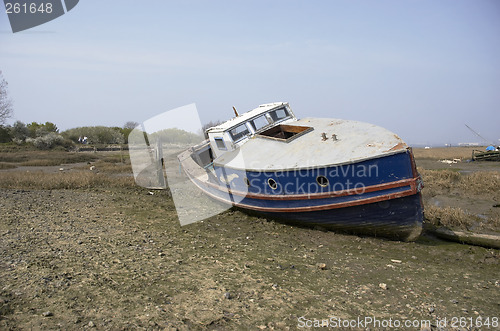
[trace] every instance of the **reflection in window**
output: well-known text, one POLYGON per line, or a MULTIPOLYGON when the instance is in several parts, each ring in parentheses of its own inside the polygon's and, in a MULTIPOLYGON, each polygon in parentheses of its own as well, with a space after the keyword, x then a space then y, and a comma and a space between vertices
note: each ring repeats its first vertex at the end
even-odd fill
POLYGON ((219 150, 226 150, 226 147, 224 142, 222 138, 215 138, 216 145, 219 150))
POLYGON ((249 132, 248 129, 245 124, 242 124, 234 128, 229 131, 233 140, 236 142, 240 140, 250 133, 249 132))
POLYGON ((272 111, 269 113, 271 117, 274 122, 278 121, 284 118, 289 116, 288 112, 285 108, 282 108, 272 111))
POLYGON ((251 121, 251 123, 255 131, 258 131, 264 127, 270 124, 267 119, 265 115, 262 115, 258 117, 251 121))

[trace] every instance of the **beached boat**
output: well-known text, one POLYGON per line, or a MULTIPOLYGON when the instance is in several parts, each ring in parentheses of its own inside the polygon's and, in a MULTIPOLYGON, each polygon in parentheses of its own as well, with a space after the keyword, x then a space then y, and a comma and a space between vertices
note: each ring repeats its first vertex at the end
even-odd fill
POLYGON ((472 160, 475 161, 500 161, 500 151, 497 147, 496 149, 492 149, 484 151, 477 150, 473 150, 472 153, 472 160))
POLYGON ((351 120, 308 118, 298 120, 287 102, 262 105, 246 113, 236 116, 230 120, 207 130, 208 138, 205 142, 193 147, 179 155, 178 159, 185 173, 198 188, 215 200, 265 217, 308 226, 315 226, 347 232, 394 238, 404 240, 413 240, 420 235, 423 218, 423 209, 420 192, 423 184, 416 168, 411 149, 395 134, 376 125, 351 120))

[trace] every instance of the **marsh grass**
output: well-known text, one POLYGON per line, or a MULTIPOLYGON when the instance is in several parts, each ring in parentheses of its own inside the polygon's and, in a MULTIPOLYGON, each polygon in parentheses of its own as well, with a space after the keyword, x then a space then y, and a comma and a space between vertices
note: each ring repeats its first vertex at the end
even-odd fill
POLYGON ((477 217, 466 212, 460 208, 454 207, 446 207, 442 208, 430 205, 425 207, 425 216, 426 222, 438 227, 443 226, 450 228, 456 228, 456 227, 469 230, 481 220, 477 217))
POLYGON ((12 172, 0 173, 0 187, 7 188, 30 189, 42 189, 46 190, 59 189, 78 189, 101 188, 137 188, 134 181, 133 177, 127 177, 109 176, 104 174, 87 171, 80 171, 76 172, 47 173, 41 172, 12 172))
POLYGON ((17 163, 21 166, 29 166, 33 167, 40 166, 57 166, 62 164, 69 163, 70 162, 63 162, 59 159, 34 159, 19 163, 17 163))
POLYGON ((120 152, 113 152, 108 154, 100 159, 101 160, 105 162, 112 163, 130 163, 130 156, 128 152, 124 151, 120 152))
POLYGON ((471 159, 473 150, 485 150, 485 147, 481 146, 477 146, 473 147, 460 147, 438 148, 432 148, 428 149, 420 148, 413 148, 413 153, 416 159, 431 159, 435 160, 448 159, 463 159, 461 160, 471 159))
POLYGON ((10 163, 0 162, 0 169, 12 169, 18 167, 15 165, 10 163))
POLYGON ((96 161, 95 160, 99 157, 92 153, 81 153, 61 151, 30 151, 28 150, 15 153, 0 153, 0 162, 7 163, 12 163, 23 166, 51 166, 65 164, 96 161))
MULTIPOLYGON (((123 163, 117 162, 111 162, 103 160, 100 160, 91 164, 95 167, 98 172, 102 172, 112 174, 119 174, 128 173, 132 174, 133 171, 130 162, 123 163)), ((80 166, 74 168, 76 169, 89 169, 90 165, 83 165, 85 166, 80 166)))
POLYGON ((465 174, 453 169, 427 170, 418 168, 419 171, 423 178, 425 187, 422 192, 424 197, 424 201, 428 201, 431 197, 440 196, 452 197, 453 200, 463 201, 462 206, 453 206, 439 207, 432 204, 425 204, 425 215, 426 223, 436 226, 444 226, 450 228, 456 228, 467 230, 485 229, 498 231, 500 228, 500 217, 495 214, 491 215, 487 218, 482 218, 468 211, 467 201, 481 199, 488 201, 500 201, 500 172, 496 171, 475 172, 465 174))
POLYGON ((450 192, 452 190, 465 197, 473 195, 483 196, 485 195, 500 199, 500 172, 496 171, 478 172, 467 174, 463 174, 454 170, 428 170, 418 168, 419 172, 423 178, 425 187, 423 192, 427 195, 433 195, 450 192))
POLYGON ((493 217, 486 219, 478 217, 477 215, 471 214, 458 207, 450 207, 448 206, 443 208, 431 205, 425 207, 425 223, 438 227, 446 227, 451 229, 455 229, 457 228, 470 231, 481 230, 488 230, 497 231, 500 227, 500 217, 493 217))
POLYGON ((14 143, 4 143, 0 144, 0 153, 16 153, 28 151, 36 151, 37 149, 33 146, 29 144, 19 145, 18 145, 14 143))

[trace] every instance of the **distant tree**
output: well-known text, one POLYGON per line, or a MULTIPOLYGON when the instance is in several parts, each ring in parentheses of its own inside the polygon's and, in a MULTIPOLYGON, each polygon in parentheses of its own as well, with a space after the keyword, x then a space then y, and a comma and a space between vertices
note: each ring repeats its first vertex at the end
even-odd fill
POLYGON ((55 124, 51 122, 45 122, 45 124, 43 125, 46 131, 50 133, 51 132, 55 133, 59 133, 59 130, 55 124))
POLYGON ((70 147, 73 143, 69 140, 66 140, 63 136, 58 134, 54 132, 50 132, 42 136, 39 136, 35 138, 26 138, 26 142, 32 144, 39 149, 50 149, 56 146, 62 146, 66 148, 70 147))
POLYGON ((124 137, 125 142, 123 143, 128 144, 128 137, 132 130, 136 128, 139 124, 138 122, 130 121, 129 121, 125 123, 122 130, 121 131, 124 137))
POLYGON ((215 121, 211 121, 203 125, 201 129, 202 129, 202 134, 204 135, 205 139, 208 139, 208 133, 207 135, 206 130, 210 128, 215 127, 223 122, 219 120, 215 121))
POLYGON ((24 123, 20 121, 16 121, 12 127, 10 128, 12 140, 17 143, 21 143, 25 141, 28 136, 29 138, 29 130, 24 123))
POLYGON ((28 128, 29 132, 29 136, 33 138, 37 137, 36 136, 36 132, 41 126, 42 125, 36 122, 31 122, 33 123, 29 123, 25 126, 28 128))
POLYGON ((12 101, 8 96, 8 90, 7 92, 8 85, 7 81, 3 78, 2 72, 0 70, 0 125, 4 125, 5 124, 7 119, 11 117, 13 113, 12 101))
POLYGON ((160 138, 163 143, 172 144, 188 144, 199 143, 202 139, 202 135, 199 135, 179 129, 175 128, 163 129, 165 130, 158 131, 150 135, 150 139, 154 138, 153 140, 160 138))
POLYGON ((50 133, 57 133, 60 131, 59 130, 55 124, 50 122, 46 122, 45 124, 37 123, 38 122, 33 122, 26 125, 29 131, 29 136, 33 138, 40 137, 44 136, 50 133))
POLYGON ((87 142, 90 144, 120 144, 124 143, 124 135, 120 132, 121 128, 113 128, 101 126, 95 126, 93 127, 80 127, 67 130, 62 133, 63 136, 75 142, 78 142, 79 138, 87 137, 87 142))
POLYGON ((139 123, 134 121, 129 121, 125 123, 123 127, 125 129, 133 129, 139 125, 139 123))
POLYGON ((11 130, 10 126, 0 126, 0 143, 7 143, 12 141, 11 134, 11 130))

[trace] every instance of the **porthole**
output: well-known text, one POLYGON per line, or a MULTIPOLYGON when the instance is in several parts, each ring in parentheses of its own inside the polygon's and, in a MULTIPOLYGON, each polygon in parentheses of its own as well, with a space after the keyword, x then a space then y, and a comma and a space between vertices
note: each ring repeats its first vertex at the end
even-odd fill
POLYGON ((250 187, 251 184, 248 178, 246 178, 245 176, 244 181, 247 187, 250 187))
POLYGON ((317 183, 322 187, 327 187, 329 183, 329 180, 324 176, 318 176, 316 179, 317 183))
POLYGON ((278 184, 277 183, 274 179, 270 178, 268 180, 268 184, 270 187, 270 188, 274 190, 277 189, 278 184))

